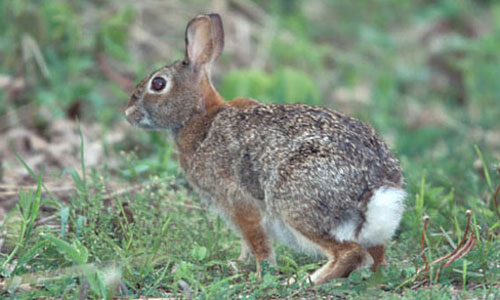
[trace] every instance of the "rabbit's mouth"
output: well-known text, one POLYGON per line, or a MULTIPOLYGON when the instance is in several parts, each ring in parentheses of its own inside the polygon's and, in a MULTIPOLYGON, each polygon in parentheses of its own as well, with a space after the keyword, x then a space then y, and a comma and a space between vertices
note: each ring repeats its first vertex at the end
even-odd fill
POLYGON ((144 129, 154 130, 159 128, 154 124, 154 123, 148 113, 137 108, 139 107, 136 106, 129 106, 125 111, 125 116, 127 120, 131 125, 144 129))
POLYGON ((137 110, 135 106, 131 106, 133 107, 128 107, 125 111, 125 115, 127 118, 128 121, 128 117, 131 115, 137 110))

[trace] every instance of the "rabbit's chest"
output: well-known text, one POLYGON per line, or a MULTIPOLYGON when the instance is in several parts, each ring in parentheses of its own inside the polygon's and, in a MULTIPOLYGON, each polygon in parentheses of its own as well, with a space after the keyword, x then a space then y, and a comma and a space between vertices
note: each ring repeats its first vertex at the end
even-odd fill
POLYGON ((209 198, 227 198, 250 197, 264 203, 265 197, 264 186, 269 179, 277 159, 275 154, 270 150, 273 146, 267 147, 262 143, 257 143, 260 138, 256 135, 252 138, 248 136, 244 139, 234 134, 238 131, 228 129, 228 131, 220 130, 210 132, 193 154, 188 156, 181 154, 181 165, 189 182, 203 194, 208 196, 208 203, 213 202, 209 198), (242 195, 234 195, 238 193, 242 195))

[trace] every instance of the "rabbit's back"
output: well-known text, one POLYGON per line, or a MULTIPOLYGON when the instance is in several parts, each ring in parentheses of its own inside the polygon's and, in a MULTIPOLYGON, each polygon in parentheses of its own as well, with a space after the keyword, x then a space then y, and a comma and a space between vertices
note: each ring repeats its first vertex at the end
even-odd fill
POLYGON ((259 104, 247 109, 227 109, 219 114, 210 130, 220 145, 221 139, 227 146, 228 155, 242 166, 234 168, 240 173, 240 179, 247 179, 246 171, 255 174, 265 183, 271 180, 279 185, 287 181, 287 177, 305 168, 322 170, 330 166, 332 174, 323 174, 323 180, 327 180, 330 185, 339 185, 345 188, 350 185, 362 186, 359 181, 345 176, 356 176, 362 178, 367 188, 385 183, 400 185, 401 171, 398 162, 372 128, 353 118, 324 108, 307 106, 302 104, 289 105, 269 104, 259 104))
MULTIPOLYGON (((197 150, 199 154, 192 156, 204 160, 203 164, 211 164, 210 169, 218 170, 231 177, 249 192, 258 200, 265 200, 266 189, 273 193, 280 191, 291 193, 290 189, 295 189, 294 183, 302 187, 301 193, 311 193, 306 184, 310 180, 319 194, 329 193, 348 197, 341 202, 362 201, 364 194, 376 187, 386 184, 400 185, 402 178, 398 162, 372 128, 355 119, 327 109, 299 104, 291 105, 267 104, 254 104, 241 109, 229 106, 223 109, 215 116, 205 138, 197 150)), ((331 203, 335 202, 332 195, 324 195, 331 203)))

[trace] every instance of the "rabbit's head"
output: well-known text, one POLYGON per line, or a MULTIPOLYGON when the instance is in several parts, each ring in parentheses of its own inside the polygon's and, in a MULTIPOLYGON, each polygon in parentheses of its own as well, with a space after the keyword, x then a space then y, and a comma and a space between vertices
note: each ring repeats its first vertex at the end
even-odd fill
POLYGON ((139 83, 133 92, 127 105, 125 112, 126 118, 131 125, 154 130, 165 129, 177 131, 194 115, 203 112, 222 100, 212 86, 210 78, 210 69, 212 64, 220 55, 223 49, 224 41, 224 36, 221 18, 218 14, 198 15, 188 23, 185 34, 186 50, 185 58, 181 61, 176 61, 169 65, 165 66, 154 72, 139 83))

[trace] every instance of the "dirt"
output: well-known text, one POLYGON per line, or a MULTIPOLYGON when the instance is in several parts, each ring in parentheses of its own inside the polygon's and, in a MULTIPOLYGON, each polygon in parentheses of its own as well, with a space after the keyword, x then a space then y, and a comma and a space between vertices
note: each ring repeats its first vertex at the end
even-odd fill
POLYGON ((0 223, 8 211, 14 207, 18 199, 18 193, 20 188, 27 190, 36 188, 36 181, 20 160, 16 157, 16 153, 36 175, 43 174, 43 181, 49 191, 56 195, 69 196, 74 190, 74 185, 70 174, 63 171, 67 169, 74 169, 81 175, 81 137, 84 143, 84 160, 86 169, 97 167, 106 160, 106 164, 113 166, 118 164, 115 159, 105 157, 105 144, 109 147, 124 140, 128 130, 123 122, 117 122, 116 126, 105 134, 103 128, 97 124, 80 123, 81 135, 79 131, 77 122, 67 119, 52 120, 45 128, 38 128, 34 126, 19 126, 10 128, 0 133, 0 223))

